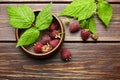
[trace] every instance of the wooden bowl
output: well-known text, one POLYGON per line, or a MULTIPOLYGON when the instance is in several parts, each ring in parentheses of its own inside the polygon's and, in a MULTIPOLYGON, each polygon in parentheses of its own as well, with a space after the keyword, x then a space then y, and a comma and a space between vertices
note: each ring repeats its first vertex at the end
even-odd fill
MULTIPOLYGON (((56 14, 52 13, 53 17, 53 20, 55 20, 59 23, 61 32, 62 33, 61 36, 60 41, 57 46, 50 51, 46 53, 38 53, 34 52, 33 48, 33 44, 29 46, 25 47, 27 46, 20 46, 20 47, 25 53, 26 54, 34 58, 39 58, 40 59, 47 58, 57 53, 57 52, 61 47, 64 41, 65 35, 65 30, 62 22, 58 16, 56 14)), ((18 41, 21 34, 22 32, 23 34, 23 30, 19 29, 16 29, 15 32, 16 41, 18 41)), ((37 16, 40 11, 36 11, 34 12, 36 16, 37 16)))

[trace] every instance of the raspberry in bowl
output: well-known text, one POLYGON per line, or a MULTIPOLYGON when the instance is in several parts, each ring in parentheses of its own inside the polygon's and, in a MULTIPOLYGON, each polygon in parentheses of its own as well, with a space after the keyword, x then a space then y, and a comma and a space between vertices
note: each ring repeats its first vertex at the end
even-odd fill
MULTIPOLYGON (((42 31, 38 40, 34 43, 30 45, 26 46, 20 46, 21 49, 28 55, 34 58, 38 58, 41 59, 50 57, 55 54, 57 53, 57 52, 61 47, 64 41, 65 35, 65 30, 63 24, 61 20, 56 14, 52 13, 53 19, 52 23, 51 24, 48 29, 42 31)), ((21 30, 23 29, 16 29, 15 32, 16 41, 18 41, 20 37, 25 30, 26 29, 21 30)), ((40 11, 34 11, 35 15, 36 17, 40 11)))

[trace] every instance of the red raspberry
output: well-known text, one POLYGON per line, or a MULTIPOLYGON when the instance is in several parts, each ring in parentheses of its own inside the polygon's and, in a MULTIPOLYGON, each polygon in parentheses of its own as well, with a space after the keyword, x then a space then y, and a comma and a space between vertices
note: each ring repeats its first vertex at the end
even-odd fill
POLYGON ((72 33, 76 32, 80 30, 80 25, 78 21, 76 20, 75 20, 70 24, 69 29, 71 33, 72 33))
POLYGON ((56 30, 54 30, 50 33, 50 37, 53 39, 55 39, 56 35, 60 32, 56 30))
POLYGON ((34 47, 34 51, 37 52, 41 52, 41 48, 43 47, 43 44, 41 42, 37 43, 34 47))
POLYGON ((63 48, 61 54, 61 58, 65 61, 69 61, 71 59, 71 55, 72 56, 70 51, 65 48, 63 48))
POLYGON ((46 53, 50 51, 51 49, 52 48, 48 45, 45 45, 43 46, 41 51, 44 53, 46 53))
POLYGON ((81 37, 83 41, 85 41, 89 38, 90 34, 89 30, 88 29, 84 29, 82 30, 81 31, 81 37))
POLYGON ((51 40, 49 43, 52 48, 55 48, 58 44, 60 40, 58 39, 54 39, 56 40, 51 40))
POLYGON ((47 34, 43 34, 42 37, 41 41, 43 44, 47 44, 51 39, 49 35, 47 34))
POLYGON ((50 31, 57 30, 58 30, 59 26, 60 25, 56 22, 55 22, 51 24, 49 28, 50 31))

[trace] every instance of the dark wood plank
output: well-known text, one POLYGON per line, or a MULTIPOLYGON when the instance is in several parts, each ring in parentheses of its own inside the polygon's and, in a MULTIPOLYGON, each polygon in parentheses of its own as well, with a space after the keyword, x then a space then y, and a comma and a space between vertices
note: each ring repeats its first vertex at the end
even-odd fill
POLYGON ((70 50, 72 54, 72 60, 69 62, 63 62, 60 58, 60 53, 59 51, 56 55, 49 59, 43 60, 35 60, 30 58, 23 53, 19 48, 15 48, 15 43, 0 43, 0 80, 10 79, 11 80, 47 80, 49 79, 54 80, 58 79, 56 80, 120 80, 120 43, 78 43, 64 43, 63 47, 64 47, 70 50))
MULTIPOLYGON (((0 0, 0 2, 70 2, 74 0, 72 0, 0 0)), ((105 1, 112 2, 120 2, 120 0, 107 0, 105 1)))
MULTIPOLYGON (((100 38, 99 37, 99 41, 120 41, 120 27, 119 29, 120 23, 119 24, 120 20, 120 5, 118 4, 112 4, 113 8, 113 16, 110 27, 111 28, 105 29, 102 23, 96 18, 97 28, 98 33, 100 38)), ((8 6, 22 5, 20 4, 0 4, 0 35, 1 33, 0 37, 0 41, 15 41, 14 33, 14 29, 11 27, 10 26, 8 23, 8 21, 9 19, 5 9, 7 5, 8 6)), ((80 32, 73 34, 70 33, 68 28, 70 27, 65 26, 66 34, 65 42, 66 41, 81 41, 81 38, 78 36, 80 36, 80 32)), ((52 11, 57 14, 61 12, 59 11, 61 11, 68 5, 66 4, 53 4, 53 6, 52 11)), ((26 4, 29 6, 34 10, 39 10, 45 6, 47 4, 26 4)), ((59 17, 62 19, 63 23, 65 22, 66 18, 67 17, 59 17)), ((92 41, 92 39, 89 39, 89 41, 92 41)))

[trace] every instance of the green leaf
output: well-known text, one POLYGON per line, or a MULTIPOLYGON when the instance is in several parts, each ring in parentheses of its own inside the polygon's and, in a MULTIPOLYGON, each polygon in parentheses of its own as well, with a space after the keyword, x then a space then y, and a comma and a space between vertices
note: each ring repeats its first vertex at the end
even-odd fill
POLYGON ((81 28, 85 28, 86 27, 87 21, 86 20, 82 20, 80 21, 81 27, 81 28))
POLYGON ((34 21, 34 19, 35 17, 33 12, 32 9, 25 5, 21 5, 23 6, 9 6, 6 8, 10 19, 9 22, 9 24, 15 28, 20 28, 21 29, 25 28, 29 28, 32 24, 34 21))
POLYGON ((18 41, 17 46, 16 47, 25 45, 29 45, 36 41, 38 38, 40 34, 39 30, 33 27, 27 30, 23 33, 18 41))
POLYGON ((93 15, 92 17, 88 19, 87 27, 90 31, 91 32, 94 34, 96 34, 96 25, 93 15))
POLYGON ((105 25, 107 27, 109 27, 110 21, 112 17, 112 8, 110 4, 108 2, 104 1, 103 2, 99 2, 98 5, 98 15, 99 17, 105 25))
POLYGON ((44 30, 48 28, 51 23, 53 19, 51 10, 52 6, 52 3, 51 3, 48 5, 38 14, 36 22, 36 27, 40 30, 44 30))
POLYGON ((82 20, 86 19, 92 16, 93 13, 96 12, 97 7, 95 2, 93 1, 95 0, 74 0, 71 4, 66 7, 60 14, 60 16, 68 16, 76 18, 78 18, 79 21, 82 20))
POLYGON ((102 2, 106 0, 98 0, 98 2, 102 2))

